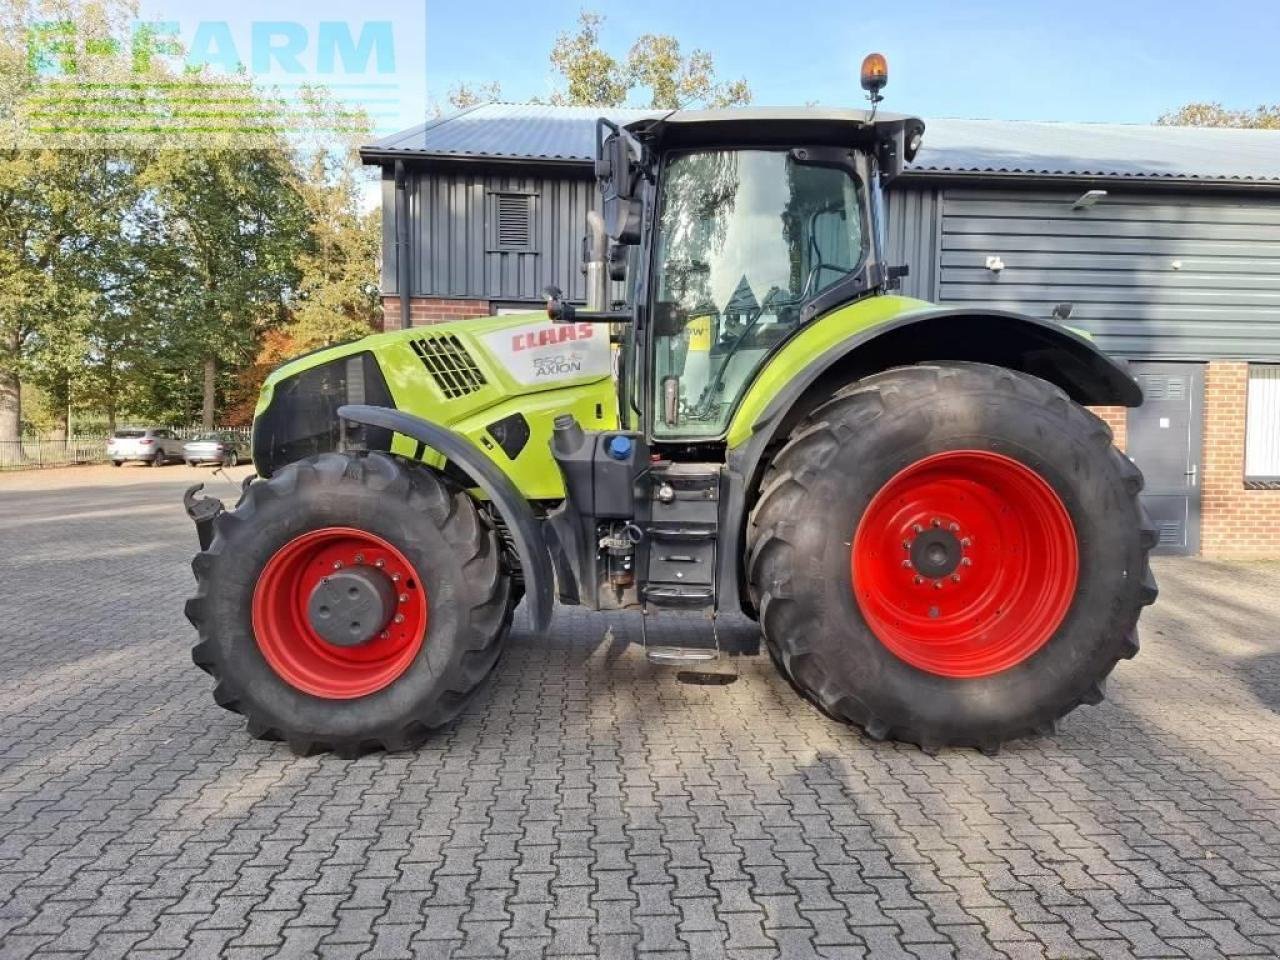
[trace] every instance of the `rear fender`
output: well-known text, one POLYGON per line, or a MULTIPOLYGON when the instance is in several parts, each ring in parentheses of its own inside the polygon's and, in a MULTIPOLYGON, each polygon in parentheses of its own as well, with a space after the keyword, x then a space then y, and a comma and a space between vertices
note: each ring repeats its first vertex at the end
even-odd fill
POLYGON ((337 409, 338 416, 349 422, 384 428, 412 439, 441 454, 464 471, 484 492, 499 511, 508 528, 520 559, 531 619, 536 632, 543 633, 550 623, 553 600, 553 575, 548 550, 537 520, 527 502, 511 481, 492 460, 462 436, 449 429, 397 410, 367 405, 346 405, 337 409))
MULTIPOLYGON (((728 608, 739 595, 745 601, 742 558, 745 541, 745 527, 756 489, 774 445, 784 440, 792 426, 841 386, 891 367, 927 362, 964 361, 986 363, 1031 374, 1059 386, 1073 401, 1086 405, 1141 406, 1143 393, 1124 362, 1105 355, 1090 339, 1054 321, 1041 320, 1006 311, 965 308, 929 307, 910 311, 859 330, 804 359, 804 364, 782 380, 773 379, 768 400, 751 405, 751 390, 730 427, 726 471, 728 484, 720 528, 736 540, 720 554, 718 575, 720 594, 728 608)), ((767 365, 757 383, 769 372, 767 365)))

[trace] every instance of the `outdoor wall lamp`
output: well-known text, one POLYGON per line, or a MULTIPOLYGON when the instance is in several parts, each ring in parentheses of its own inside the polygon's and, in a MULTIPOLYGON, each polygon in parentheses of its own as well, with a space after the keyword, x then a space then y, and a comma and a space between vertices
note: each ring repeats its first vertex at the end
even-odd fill
POLYGON ((1107 197, 1108 191, 1101 189, 1091 189, 1082 194, 1072 205, 1072 210, 1081 210, 1091 207, 1101 199, 1107 197))

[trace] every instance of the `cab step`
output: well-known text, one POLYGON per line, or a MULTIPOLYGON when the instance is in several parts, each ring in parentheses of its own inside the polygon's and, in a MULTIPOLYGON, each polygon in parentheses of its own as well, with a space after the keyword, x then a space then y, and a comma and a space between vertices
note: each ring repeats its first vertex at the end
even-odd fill
POLYGON ((717 648, 699 647, 669 646, 646 646, 645 652, 646 658, 649 662, 660 665, 673 666, 684 666, 694 663, 705 663, 715 661, 719 658, 719 652, 717 648))

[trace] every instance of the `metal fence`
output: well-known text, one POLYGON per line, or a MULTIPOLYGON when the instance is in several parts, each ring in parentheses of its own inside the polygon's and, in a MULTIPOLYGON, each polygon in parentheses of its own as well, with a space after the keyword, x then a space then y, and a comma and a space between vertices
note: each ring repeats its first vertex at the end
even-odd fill
MULTIPOLYGON (((43 436, 28 437, 18 441, 0 441, 0 471, 101 463, 107 462, 106 445, 108 434, 104 433, 60 439, 43 436)), ((239 441, 247 450, 251 436, 251 427, 223 428, 214 431, 239 441)), ((180 439, 189 440, 209 432, 197 427, 169 428, 180 439)))

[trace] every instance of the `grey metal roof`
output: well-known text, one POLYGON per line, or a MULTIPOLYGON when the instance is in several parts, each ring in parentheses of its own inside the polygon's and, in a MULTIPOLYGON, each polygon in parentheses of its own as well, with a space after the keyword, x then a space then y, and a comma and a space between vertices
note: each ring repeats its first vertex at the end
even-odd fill
MULTIPOLYGON (((927 120, 923 147, 908 170, 920 174, 951 174, 1113 178, 1228 183, 1280 183, 1280 131, 1175 127, 1144 125, 948 119, 927 120)), ((619 124, 661 114, 665 111, 490 103, 404 131, 362 148, 362 154, 369 163, 395 156, 559 162, 587 162, 594 158, 595 121, 602 113, 619 124)))
POLYGON ((923 146, 909 169, 919 172, 1022 174, 1026 175, 1176 179, 1202 181, 1280 181, 1280 131, 1241 129, 1178 127, 1150 125, 939 119, 927 121, 923 146))
POLYGON ((603 115, 620 124, 663 114, 668 111, 619 108, 563 107, 545 105, 487 103, 399 132, 362 148, 365 158, 399 155, 478 159, 505 159, 589 162, 595 158, 595 121, 603 115))

